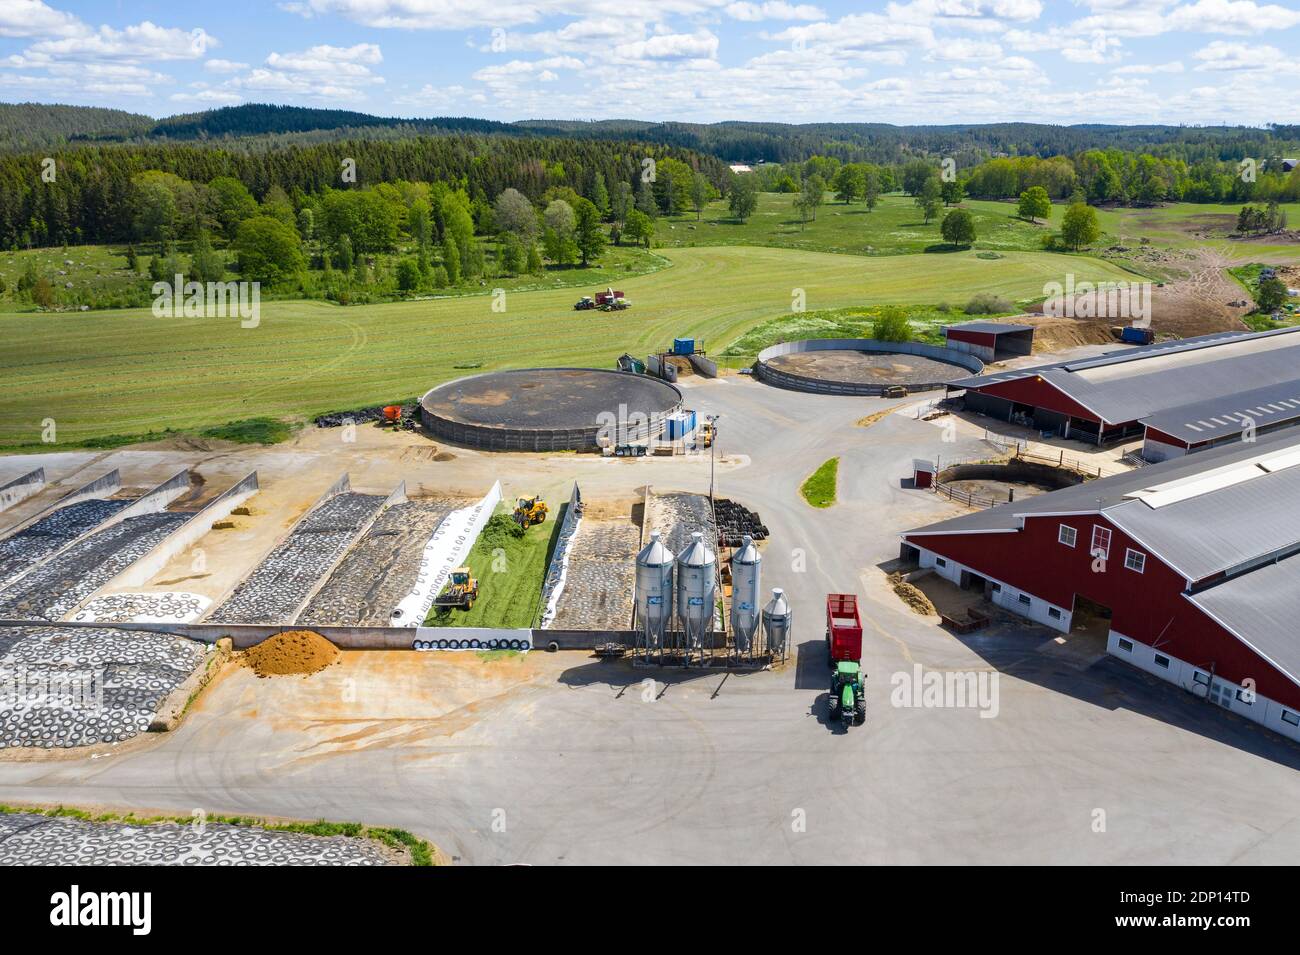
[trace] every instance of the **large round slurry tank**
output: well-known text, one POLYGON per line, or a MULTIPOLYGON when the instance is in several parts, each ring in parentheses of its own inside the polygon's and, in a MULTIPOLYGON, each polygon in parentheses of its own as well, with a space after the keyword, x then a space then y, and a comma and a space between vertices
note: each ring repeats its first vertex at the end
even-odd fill
POLYGON ((650 540, 638 554, 635 563, 635 592, 637 627, 644 640, 644 646, 657 648, 662 646, 664 637, 671 625, 673 614, 673 575, 675 560, 673 553, 662 543, 659 531, 652 531, 650 540))
POLYGON ((762 558, 751 537, 747 535, 742 538, 742 546, 731 558, 732 578, 732 590, 730 614, 731 629, 737 650, 747 654, 753 646, 753 638, 758 629, 760 620, 761 586, 761 568, 762 558))
POLYGON ((704 542, 702 532, 693 532, 691 542, 677 558, 677 611, 687 648, 701 648, 704 644, 704 638, 713 632, 717 579, 716 555, 704 542))

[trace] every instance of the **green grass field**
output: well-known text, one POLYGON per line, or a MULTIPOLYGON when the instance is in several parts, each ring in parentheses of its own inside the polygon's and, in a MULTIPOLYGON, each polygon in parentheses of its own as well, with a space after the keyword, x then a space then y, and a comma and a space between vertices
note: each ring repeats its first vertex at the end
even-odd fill
MULTIPOLYGON (((730 217, 725 201, 712 202, 698 222, 694 213, 660 219, 656 225, 655 243, 668 247, 756 245, 861 255, 894 255, 918 253, 931 249, 947 251, 939 230, 942 213, 927 225, 911 196, 885 195, 874 210, 868 211, 864 202, 845 204, 829 199, 818 211, 816 220, 800 224, 792 194, 760 194, 757 213, 743 224, 730 217)), ((1015 217, 1012 204, 969 200, 962 206, 973 213, 978 238, 972 248, 1000 251, 1039 251, 1042 236, 1051 230, 1044 224, 1033 224, 1015 217)), ((1058 221, 1062 211, 1054 210, 1058 221)))
POLYGON ((236 319, 158 319, 146 310, 0 315, 0 381, 0 448, 51 450, 40 443, 43 419, 54 419, 61 447, 115 435, 139 435, 169 427, 185 431, 259 417, 297 417, 405 398, 437 383, 467 374, 463 366, 494 368, 558 365, 610 367, 624 350, 640 356, 669 345, 674 335, 694 335, 708 350, 719 351, 754 326, 789 312, 800 289, 810 310, 867 304, 964 303, 974 292, 993 292, 1014 300, 1041 298, 1045 281, 1061 281, 1067 271, 1091 280, 1128 278, 1118 266, 1087 257, 1011 252, 992 260, 971 252, 874 258, 760 248, 665 249, 671 268, 620 283, 634 306, 626 312, 573 312, 571 289, 509 293, 505 312, 493 312, 491 294, 348 308, 315 301, 263 302, 259 327, 244 329, 236 319))
MULTIPOLYGON (((139 252, 140 274, 127 268, 127 246, 88 245, 57 249, 38 249, 0 252, 0 312, 41 311, 17 291, 17 282, 31 263, 54 284, 54 308, 74 311, 87 304, 92 309, 144 306, 152 301, 152 281, 146 271, 155 248, 151 246, 139 252)), ((504 288, 507 292, 565 288, 599 288, 620 283, 630 276, 650 273, 668 265, 667 261, 652 251, 624 245, 609 247, 598 262, 587 268, 549 265, 541 274, 492 275, 437 291, 405 296, 398 293, 392 272, 398 262, 415 256, 414 248, 375 256, 374 282, 354 287, 356 295, 370 295, 372 301, 388 301, 434 295, 441 297, 482 294, 485 288, 504 288)), ((297 286, 262 290, 262 300, 281 299, 325 298, 319 287, 322 274, 319 270, 308 273, 306 293, 297 286)), ((228 264, 225 281, 239 280, 232 253, 224 251, 218 253, 228 264)), ((183 269, 190 263, 189 243, 180 243, 176 250, 183 269)), ((490 263, 494 243, 484 241, 490 263)))

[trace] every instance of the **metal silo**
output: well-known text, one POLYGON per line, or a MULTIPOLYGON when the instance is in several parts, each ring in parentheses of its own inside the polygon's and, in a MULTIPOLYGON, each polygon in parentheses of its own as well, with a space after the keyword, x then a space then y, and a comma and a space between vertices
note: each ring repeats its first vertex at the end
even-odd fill
POLYGON ((687 649, 695 649, 703 647, 705 637, 713 632, 716 603, 717 571, 716 555, 704 542, 702 532, 693 532, 691 542, 677 558, 677 610, 687 649))
POLYGON ((661 648, 673 617, 673 588, 674 554, 661 542, 659 531, 652 531, 649 542, 636 556, 635 589, 637 626, 643 648, 661 648))
POLYGON ((761 582, 761 568, 762 558, 751 537, 747 535, 743 537, 741 548, 731 557, 732 589, 730 616, 731 627, 737 651, 746 654, 751 651, 754 637, 760 624, 761 582))
POLYGON ((772 598, 762 612, 762 622, 768 653, 785 657, 792 620, 792 611, 781 588, 773 588, 772 598))

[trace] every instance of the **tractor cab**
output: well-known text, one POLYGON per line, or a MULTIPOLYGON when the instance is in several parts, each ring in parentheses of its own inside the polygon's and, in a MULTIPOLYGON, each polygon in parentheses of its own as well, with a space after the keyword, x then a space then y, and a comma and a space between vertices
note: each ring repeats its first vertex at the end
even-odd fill
POLYGON ((521 497, 517 499, 517 505, 512 515, 515 522, 525 530, 532 526, 543 523, 548 515, 548 507, 540 495, 530 497, 521 497))
POLYGON ((467 611, 471 609, 478 595, 478 584, 467 565, 453 569, 447 582, 434 600, 434 606, 443 609, 459 609, 467 611))
POLYGON ((839 720, 846 729, 850 725, 862 725, 866 719, 864 675, 858 662, 852 661, 839 661, 833 672, 829 695, 830 713, 832 720, 839 720))

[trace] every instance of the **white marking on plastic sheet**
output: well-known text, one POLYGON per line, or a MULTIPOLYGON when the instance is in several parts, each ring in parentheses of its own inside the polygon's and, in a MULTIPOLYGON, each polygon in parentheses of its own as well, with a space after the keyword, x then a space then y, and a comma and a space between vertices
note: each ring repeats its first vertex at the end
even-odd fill
POLYGON ((401 600, 390 619, 390 626, 414 628, 422 625, 436 597, 448 580, 453 569, 463 565, 476 540, 501 499, 501 485, 496 481, 488 494, 477 504, 451 512, 439 525, 424 548, 416 583, 411 593, 401 600))
POLYGON ((566 581, 570 554, 580 526, 581 497, 578 485, 575 481, 564 522, 559 532, 559 536, 543 589, 543 597, 544 607, 540 623, 540 629, 548 629, 553 621, 558 611, 558 603, 563 593, 566 581))

